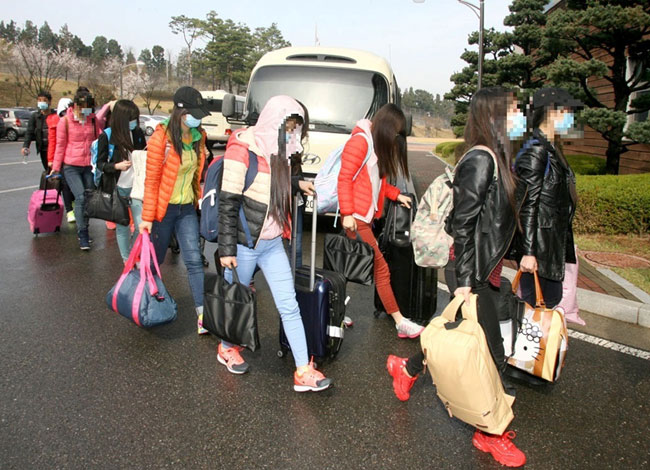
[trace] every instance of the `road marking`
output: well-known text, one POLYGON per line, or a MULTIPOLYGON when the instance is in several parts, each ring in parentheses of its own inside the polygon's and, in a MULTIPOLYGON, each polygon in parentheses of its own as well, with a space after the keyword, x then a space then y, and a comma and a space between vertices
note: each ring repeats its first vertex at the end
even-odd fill
POLYGON ((35 161, 21 162, 23 161, 13 162, 0 163, 0 166, 12 165, 25 164, 38 163, 42 163, 39 161, 33 160, 35 161))
MULTIPOLYGON (((650 361, 650 352, 628 346, 601 338, 591 335, 576 331, 577 330, 568 329, 569 337, 587 342, 599 346, 650 361)), ((438 281, 438 288, 443 291, 449 293, 449 288, 444 284, 438 281)))
POLYGON ((650 352, 642 350, 594 336, 573 330, 569 329, 569 336, 572 338, 581 340, 593 344, 636 357, 647 360, 650 360, 650 352))
POLYGON ((39 187, 39 185, 35 185, 33 186, 29 186, 18 188, 11 189, 5 190, 0 190, 0 194, 5 193, 13 192, 18 191, 30 189, 34 189, 39 187))

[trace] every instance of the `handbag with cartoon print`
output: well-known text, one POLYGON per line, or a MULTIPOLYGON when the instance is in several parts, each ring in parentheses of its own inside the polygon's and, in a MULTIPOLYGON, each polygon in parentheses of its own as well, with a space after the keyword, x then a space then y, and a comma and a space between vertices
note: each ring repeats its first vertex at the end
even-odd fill
MULTIPOLYGON (((516 368, 535 376, 554 383, 559 377, 565 362, 568 345, 568 334, 565 317, 560 310, 546 308, 537 272, 534 273, 536 296, 536 307, 525 304, 525 310, 519 326, 514 344, 511 351, 506 347, 506 356, 509 364, 516 368)), ((522 271, 518 271, 512 283, 513 292, 517 291, 522 271)), ((503 345, 507 346, 510 342, 505 340, 503 345)))

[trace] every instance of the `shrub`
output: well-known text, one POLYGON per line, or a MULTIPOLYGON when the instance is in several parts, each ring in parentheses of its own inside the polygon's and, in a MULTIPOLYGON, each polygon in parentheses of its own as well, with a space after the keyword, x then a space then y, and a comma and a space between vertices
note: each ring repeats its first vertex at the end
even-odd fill
POLYGON ((450 142, 444 142, 437 145, 435 149, 435 153, 449 163, 454 165, 455 159, 455 151, 458 146, 464 143, 461 141, 454 141, 450 142))
POLYGON ((578 204, 574 226, 575 233, 591 233, 622 234, 635 233, 640 235, 650 233, 650 173, 631 175, 598 175, 592 176, 582 175, 577 177, 578 204))
POLYGON ((571 167, 576 174, 581 175, 605 175, 606 159, 599 157, 588 155, 567 154, 566 157, 571 167))

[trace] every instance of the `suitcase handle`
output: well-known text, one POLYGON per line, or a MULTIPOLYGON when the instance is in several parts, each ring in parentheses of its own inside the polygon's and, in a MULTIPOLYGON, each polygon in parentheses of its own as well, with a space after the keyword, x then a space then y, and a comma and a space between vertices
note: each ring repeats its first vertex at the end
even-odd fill
MULTIPOLYGON (((44 177, 46 181, 51 178, 61 178, 61 174, 49 174, 44 177)), ((45 186, 43 190, 43 203, 41 204, 45 205, 46 201, 47 191, 47 184, 45 184, 45 186)), ((57 206, 59 204, 60 192, 59 190, 55 190, 57 191, 57 197, 56 202, 57 206)))
MULTIPOLYGON (((311 245, 310 262, 310 291, 313 291, 315 284, 316 240, 317 220, 317 213, 315 210, 312 214, 311 245)), ((295 242, 297 235, 297 222, 298 202, 299 194, 297 193, 294 197, 294 201, 292 215, 292 229, 291 234, 292 258, 291 260, 292 272, 295 282, 295 276, 297 252, 296 242, 295 242)), ((313 191, 314 207, 317 207, 318 200, 316 191, 313 191)))

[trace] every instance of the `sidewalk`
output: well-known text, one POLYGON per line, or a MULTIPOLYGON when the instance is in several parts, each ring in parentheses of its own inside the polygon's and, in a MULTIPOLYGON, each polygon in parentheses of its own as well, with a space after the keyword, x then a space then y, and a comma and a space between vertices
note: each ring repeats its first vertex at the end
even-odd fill
MULTIPOLYGON (((580 262, 578 282, 578 303, 581 309, 595 314, 650 328, 650 296, 609 270, 596 268, 585 259, 580 256, 580 262)), ((431 152, 431 145, 428 153, 418 153, 410 152, 409 157, 409 167, 418 198, 422 195, 432 180, 442 173, 445 163, 431 152)), ((510 278, 517 269, 516 263, 512 261, 506 261, 504 273, 510 278)), ((409 148, 416 151, 424 149, 424 145, 418 139, 414 142, 409 142, 409 148)))

